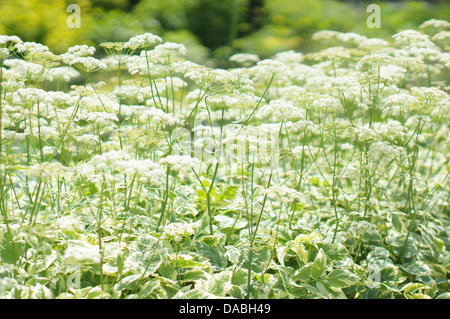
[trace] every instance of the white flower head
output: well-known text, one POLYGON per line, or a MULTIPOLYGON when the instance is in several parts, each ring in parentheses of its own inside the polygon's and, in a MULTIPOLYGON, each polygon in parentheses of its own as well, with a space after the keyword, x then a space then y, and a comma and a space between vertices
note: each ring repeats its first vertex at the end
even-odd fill
POLYGON ((124 45, 125 48, 133 49, 142 48, 147 48, 156 43, 158 43, 162 42, 162 39, 158 36, 151 33, 147 33, 139 35, 130 38, 124 45))
POLYGON ((100 262, 101 258, 98 246, 91 245, 85 242, 83 246, 76 246, 68 247, 64 252, 64 259, 67 264, 76 264, 80 265, 87 264, 96 264, 100 262))
POLYGON ((161 239, 173 240, 177 243, 181 242, 184 238, 188 237, 194 234, 195 230, 194 224, 192 223, 188 223, 174 222, 176 223, 171 223, 166 226, 165 227, 163 232, 161 236, 161 239))
POLYGON ((68 53, 81 57, 90 56, 94 55, 95 51, 96 51, 95 47, 86 45, 76 45, 72 47, 71 46, 68 50, 68 53))
POLYGON ((268 72, 272 74, 283 73, 289 73, 289 69, 288 68, 283 62, 277 61, 270 59, 267 59, 260 61, 257 63, 257 67, 266 72, 268 72))
POLYGON ((6 45, 8 43, 14 44, 19 43, 23 43, 23 41, 17 36, 0 35, 0 45, 6 45))
POLYGON ((276 99, 278 100, 273 100, 268 104, 261 107, 258 111, 258 116, 262 118, 270 119, 273 121, 278 121, 282 120, 289 121, 296 121, 302 119, 304 119, 305 115, 305 110, 297 106, 295 106, 293 102, 288 100, 282 99, 276 99))
POLYGON ((107 65, 103 62, 95 58, 91 57, 76 57, 71 60, 69 64, 72 66, 76 67, 83 71, 88 73, 96 71, 100 69, 106 69, 107 65))
POLYGON ((272 186, 264 191, 264 192, 269 198, 277 200, 281 200, 283 203, 287 203, 291 202, 295 200, 302 200, 303 196, 302 194, 294 189, 284 186, 272 186))
POLYGON ((428 30, 432 30, 430 31, 436 32, 450 29, 450 24, 448 21, 444 20, 435 19, 431 19, 422 23, 419 27, 419 29, 427 31, 428 30))
POLYGON ((273 58, 273 60, 281 62, 287 65, 294 65, 303 61, 304 56, 303 53, 294 51, 295 50, 287 50, 289 51, 285 51, 277 53, 273 58))
POLYGON ((186 55, 186 49, 184 45, 171 42, 166 42, 164 43, 156 46, 152 53, 152 55, 153 55, 160 58, 168 58, 174 56, 182 56, 186 55))
POLYGON ((173 170, 178 170, 176 171, 183 169, 196 168, 200 163, 200 162, 197 158, 193 158, 189 156, 185 155, 169 155, 159 160, 159 164, 162 165, 170 166, 173 170))
POLYGON ((49 52, 49 48, 46 46, 39 43, 31 42, 16 42, 15 47, 19 53, 44 53, 49 52))
POLYGON ((237 63, 243 66, 247 66, 247 67, 254 64, 255 63, 259 62, 260 60, 259 56, 255 54, 245 53, 236 53, 229 58, 229 61, 237 63))

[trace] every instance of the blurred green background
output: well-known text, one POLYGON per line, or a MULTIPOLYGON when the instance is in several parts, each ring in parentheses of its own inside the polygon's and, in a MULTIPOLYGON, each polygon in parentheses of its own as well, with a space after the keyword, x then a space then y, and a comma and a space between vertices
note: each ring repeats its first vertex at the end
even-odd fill
POLYGON ((354 32, 372 37, 386 38, 401 30, 418 27, 421 23, 432 18, 448 20, 450 16, 450 7, 447 0, 423 1, 349 1, 325 0, 118 0, 0 0, 0 34, 17 35, 23 40, 43 43, 56 53, 63 53, 68 47, 78 44, 96 45, 105 41, 125 41, 136 34, 150 32, 160 35, 166 41, 182 43, 188 48, 188 58, 196 62, 209 63, 219 67, 225 65, 227 57, 238 52, 256 53, 262 58, 267 58, 280 51, 292 49, 307 52, 315 49, 310 36, 317 31, 327 29, 346 32, 354 32), (381 7, 381 28, 368 28, 366 24, 367 17, 371 14, 366 12, 367 6, 372 3, 377 4, 381 7), (81 9, 81 28, 68 28, 66 22, 71 12, 67 12, 68 4, 78 4, 81 9))

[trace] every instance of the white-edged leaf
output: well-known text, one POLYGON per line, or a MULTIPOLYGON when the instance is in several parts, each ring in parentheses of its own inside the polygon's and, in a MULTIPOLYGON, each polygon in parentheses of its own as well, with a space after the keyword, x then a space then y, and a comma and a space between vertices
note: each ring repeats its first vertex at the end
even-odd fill
POLYGON ((320 278, 324 273, 326 269, 327 259, 327 257, 323 250, 324 249, 320 249, 316 257, 311 269, 311 274, 312 278, 316 279, 316 280, 320 278))
POLYGON ((332 287, 341 288, 349 287, 358 282, 359 278, 359 277, 348 270, 344 269, 334 269, 327 275, 326 280, 332 287))

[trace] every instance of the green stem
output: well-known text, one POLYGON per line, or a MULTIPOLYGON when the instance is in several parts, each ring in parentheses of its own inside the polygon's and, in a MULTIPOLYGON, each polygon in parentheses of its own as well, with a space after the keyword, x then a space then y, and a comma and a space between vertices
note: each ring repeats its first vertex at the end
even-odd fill
POLYGON ((332 245, 335 241, 339 225, 339 218, 337 210, 337 204, 336 191, 335 191, 337 187, 336 182, 336 175, 337 155, 337 136, 335 136, 334 141, 334 154, 333 169, 332 188, 331 193, 332 191, 333 207, 336 220, 336 224, 333 236, 332 243, 332 245))
POLYGON ((419 150, 418 139, 421 132, 421 118, 419 118, 416 135, 415 144, 413 148, 413 156, 410 165, 409 169, 410 177, 406 204, 410 210, 411 208, 413 212, 411 223, 403 245, 400 252, 400 257, 402 257, 404 252, 407 245, 408 240, 411 234, 417 216, 418 210, 416 210, 415 206, 413 180, 414 182, 414 175, 415 167, 417 163, 418 154, 419 150))

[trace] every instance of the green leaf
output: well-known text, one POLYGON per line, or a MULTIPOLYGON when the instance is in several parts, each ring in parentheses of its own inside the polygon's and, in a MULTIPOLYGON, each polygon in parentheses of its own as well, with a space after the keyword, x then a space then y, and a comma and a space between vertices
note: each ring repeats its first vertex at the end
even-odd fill
POLYGON ((370 251, 367 256, 367 260, 369 261, 373 261, 379 259, 385 259, 389 258, 389 254, 390 255, 388 250, 382 247, 376 247, 370 251))
POLYGON ((249 264, 248 255, 246 260, 243 265, 244 268, 248 269, 251 267, 251 271, 259 272, 263 270, 269 260, 270 256, 270 249, 271 248, 266 245, 262 246, 259 246, 252 249, 252 257, 251 264, 249 264))
POLYGON ((294 280, 298 280, 304 282, 309 281, 311 278, 311 270, 312 266, 313 265, 309 264, 301 268, 294 276, 294 280))
POLYGON ((221 202, 225 200, 229 200, 234 199, 237 193, 237 191, 239 187, 237 186, 227 186, 224 190, 220 195, 216 196, 216 202, 221 202))
POLYGON ((243 260, 243 253, 240 248, 237 247, 233 245, 227 245, 226 247, 225 245, 226 251, 224 254, 227 259, 232 263, 236 265, 237 264, 241 261, 243 260))
POLYGON ((404 282, 407 278, 402 273, 399 268, 399 267, 393 265, 389 265, 384 268, 381 269, 380 277, 380 281, 383 282, 393 282, 400 283, 404 282))
POLYGON ((322 296, 321 292, 315 287, 311 285, 304 283, 306 284, 302 284, 302 286, 308 290, 308 292, 317 296, 322 296))
POLYGON ((317 282, 316 283, 316 287, 322 297, 329 299, 334 299, 332 298, 339 299, 345 299, 346 297, 342 290, 338 288, 334 288, 330 286, 327 282, 319 281, 317 282))
POLYGON ((85 297, 87 299, 106 299, 110 298, 110 294, 106 292, 105 292, 99 287, 95 287, 91 289, 88 292, 85 297))
POLYGON ((207 274, 204 270, 196 268, 197 269, 192 269, 188 271, 187 271, 180 276, 179 277, 181 282, 185 283, 186 282, 194 282, 202 279, 206 279, 207 278, 207 274))
POLYGON ((311 270, 311 274, 312 278, 316 279, 316 280, 320 278, 324 273, 326 269, 327 259, 327 257, 323 250, 324 249, 320 249, 312 266, 311 270))
POLYGON ((23 243, 17 243, 12 240, 11 239, 10 235, 6 232, 0 245, 0 259, 7 263, 11 264, 15 264, 19 257, 22 255, 25 248, 25 244, 23 243))
POLYGON ((176 279, 177 275, 176 269, 170 262, 166 261, 163 261, 158 269, 158 273, 162 276, 169 279, 174 280, 176 279))
POLYGON ((208 280, 202 280, 198 281, 195 287, 197 289, 203 290, 215 296, 219 296, 223 297, 229 292, 232 287, 232 282, 231 284, 232 276, 232 271, 223 271, 209 276, 208 280))
POLYGON ((279 262, 283 267, 285 266, 284 261, 285 256, 287 251, 289 248, 285 246, 278 246, 280 247, 276 247, 277 258, 279 262))
POLYGON ((233 270, 232 280, 232 284, 238 286, 242 286, 247 285, 248 271, 242 269, 238 269, 234 271, 233 270))
POLYGON ((348 251, 346 247, 342 244, 338 244, 324 243, 322 247, 327 256, 328 257, 334 261, 342 261, 346 259, 348 255, 348 251))
POLYGON ((126 269, 126 271, 137 272, 143 274, 145 270, 145 277, 155 272, 159 268, 163 261, 161 254, 157 252, 153 253, 149 252, 145 253, 138 251, 129 255, 126 259, 126 263, 128 264, 129 268, 126 269))
POLYGON ((299 298, 304 296, 306 291, 305 292, 305 288, 301 285, 297 284, 293 279, 293 271, 291 268, 285 267, 280 267, 278 266, 277 268, 284 287, 284 290, 288 292, 293 298, 299 298))
POLYGON ((354 274, 348 270, 344 269, 334 269, 327 275, 326 280, 330 285, 330 286, 338 288, 343 288, 348 287, 353 285, 359 281, 359 277, 354 274))
POLYGON ((425 226, 419 225, 423 240, 425 242, 425 246, 430 249, 433 259, 437 259, 438 258, 440 254, 440 250, 436 242, 435 237, 430 231, 425 228, 425 226))
POLYGON ((200 219, 198 225, 195 230, 195 237, 197 237, 205 230, 209 228, 209 223, 210 219, 208 214, 204 214, 200 219))
POLYGON ((220 270, 227 266, 227 260, 223 253, 218 249, 212 246, 206 244, 201 241, 195 241, 194 246, 199 255, 200 255, 208 259, 215 270, 220 270))
POLYGON ((431 271, 432 271, 431 267, 422 261, 416 261, 414 262, 408 263, 401 265, 400 264, 400 268, 410 274, 418 276, 424 276, 431 275, 431 271))
POLYGON ((446 292, 442 293, 435 298, 437 299, 450 299, 450 292, 446 292))
POLYGON ((207 299, 214 298, 215 296, 202 289, 193 289, 189 291, 184 295, 185 300, 186 299, 207 299))
POLYGON ((36 261, 35 266, 36 268, 33 270, 37 273, 38 273, 45 270, 49 268, 57 258, 58 257, 58 253, 56 251, 52 250, 50 254, 46 254, 40 253, 36 261))
POLYGON ((320 185, 320 181, 319 179, 315 177, 312 177, 308 179, 309 184, 310 184, 317 187, 318 186, 320 185))
POLYGON ((158 278, 154 278, 152 279, 147 281, 140 289, 139 294, 140 298, 146 298, 151 295, 154 290, 160 285, 160 279, 158 278))
POLYGON ((218 226, 221 231, 227 234, 232 230, 230 229, 238 230, 243 228, 247 226, 247 222, 243 221, 237 221, 237 219, 236 218, 232 218, 228 216, 224 215, 218 215, 213 217, 218 222, 218 226))
POLYGON ((114 286, 114 291, 121 292, 126 289, 134 290, 137 288, 136 286, 142 276, 140 274, 136 274, 134 275, 130 275, 123 278, 114 286))
POLYGON ((308 259, 309 255, 308 251, 303 243, 295 241, 291 241, 289 245, 289 249, 297 255, 301 263, 306 264, 308 263, 308 259))
POLYGON ((409 297, 411 297, 413 299, 431 299, 431 297, 425 294, 421 293, 416 293, 418 294, 407 295, 407 298, 410 299, 409 297))
POLYGON ((244 289, 238 286, 234 285, 233 285, 229 293, 232 298, 239 299, 244 299, 245 297, 245 293, 244 289))
POLYGON ((308 243, 309 244, 314 244, 322 240, 323 236, 319 233, 315 232, 310 232, 312 233, 298 235, 295 239, 296 242, 308 243))
POLYGON ((418 290, 419 289, 427 288, 428 287, 421 283, 409 283, 402 287, 402 289, 405 294, 409 294, 414 292, 418 290))
POLYGON ((418 247, 417 243, 413 238, 409 238, 404 248, 403 248, 406 237, 404 236, 400 237, 398 237, 390 243, 390 247, 392 247, 394 254, 398 256, 402 253, 402 258, 410 258, 415 256, 418 252, 418 247))
POLYGON ((182 254, 182 255, 173 256, 173 255, 168 258, 172 261, 172 265, 181 268, 197 268, 202 269, 207 268, 209 267, 209 263, 205 260, 201 261, 196 260, 201 258, 201 257, 182 254))

